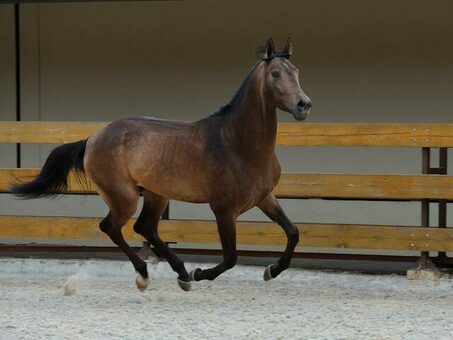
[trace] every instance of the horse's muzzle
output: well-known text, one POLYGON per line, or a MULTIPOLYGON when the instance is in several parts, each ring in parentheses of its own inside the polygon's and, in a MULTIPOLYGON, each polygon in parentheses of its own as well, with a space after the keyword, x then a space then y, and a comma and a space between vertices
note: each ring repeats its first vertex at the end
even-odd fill
POLYGON ((292 113, 294 118, 298 121, 302 121, 306 119, 309 113, 309 111, 304 111, 302 112, 294 112, 292 113))
POLYGON ((308 101, 300 100, 298 103, 296 108, 292 110, 291 111, 294 117, 297 121, 301 121, 305 120, 310 112, 312 105, 311 101, 309 99, 308 101))

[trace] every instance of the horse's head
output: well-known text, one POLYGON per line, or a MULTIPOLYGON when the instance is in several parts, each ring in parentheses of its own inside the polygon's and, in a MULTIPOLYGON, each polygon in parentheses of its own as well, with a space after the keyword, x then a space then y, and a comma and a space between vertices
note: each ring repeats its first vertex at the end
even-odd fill
POLYGON ((266 99, 271 101, 275 106, 284 111, 289 112, 293 115, 296 120, 300 121, 305 119, 309 113, 312 105, 310 98, 304 92, 300 87, 299 78, 299 70, 288 60, 292 52, 292 45, 290 39, 288 38, 286 46, 283 50, 276 50, 272 39, 269 39, 263 49, 264 55, 262 58, 266 64, 264 70, 264 92, 266 99))

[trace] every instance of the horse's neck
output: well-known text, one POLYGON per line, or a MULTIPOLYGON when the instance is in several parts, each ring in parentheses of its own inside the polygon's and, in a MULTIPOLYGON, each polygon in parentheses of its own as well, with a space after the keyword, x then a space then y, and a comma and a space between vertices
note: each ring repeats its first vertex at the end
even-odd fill
POLYGON ((251 151, 259 153, 273 153, 275 145, 277 125, 276 108, 267 103, 263 95, 259 84, 255 82, 248 85, 246 90, 233 108, 233 111, 227 117, 227 125, 228 133, 226 137, 230 145, 235 145, 238 150, 243 150, 244 152, 251 151))

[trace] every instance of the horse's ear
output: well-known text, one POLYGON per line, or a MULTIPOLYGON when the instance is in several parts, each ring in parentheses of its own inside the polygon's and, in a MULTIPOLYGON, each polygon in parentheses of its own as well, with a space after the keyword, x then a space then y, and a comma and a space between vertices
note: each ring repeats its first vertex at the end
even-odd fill
POLYGON ((292 55, 293 47, 292 43, 290 38, 289 37, 287 38, 286 47, 285 45, 284 53, 288 55, 288 57, 292 55))
POLYGON ((271 38, 269 39, 268 39, 264 47, 264 54, 263 59, 265 60, 269 58, 274 54, 275 50, 275 46, 272 38, 271 38))

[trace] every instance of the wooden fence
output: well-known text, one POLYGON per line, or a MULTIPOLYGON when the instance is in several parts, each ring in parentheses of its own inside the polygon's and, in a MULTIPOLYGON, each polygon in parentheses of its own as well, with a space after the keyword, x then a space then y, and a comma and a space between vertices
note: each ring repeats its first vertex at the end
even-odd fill
MULTIPOLYGON (((416 251, 441 253, 453 251, 453 229, 446 228, 446 204, 453 201, 453 176, 447 175, 447 148, 453 147, 453 124, 278 124, 277 144, 281 146, 390 147, 421 148, 422 173, 418 175, 283 173, 274 194, 281 198, 304 198, 406 201, 421 201, 422 218, 419 226, 395 226, 297 223, 301 236, 300 247, 318 247, 416 251), (437 202, 439 206, 439 228, 429 228, 429 202, 437 202), (430 148, 439 148, 439 168, 430 167, 430 148)), ((0 216, 0 244, 2 239, 20 239, 24 243, 42 240, 106 240, 107 238, 98 228, 99 219, 82 217, 0 216)), ((0 122, 0 143, 66 143, 86 138, 107 123, 57 122, 5 122, 0 122)), ((193 221, 168 219, 161 222, 159 229, 162 238, 167 241, 188 244, 219 244, 216 228, 213 221, 193 221)), ((265 222, 237 222, 237 240, 240 245, 284 245, 286 241, 285 235, 277 225, 265 222)), ((0 192, 8 194, 8 187, 13 180, 26 180, 37 174, 40 169, 20 168, 0 168, 0 192)), ((140 236, 133 233, 131 221, 125 228, 125 238, 129 240, 141 240, 140 236)), ((68 193, 85 193, 76 181, 71 180, 68 193)))

